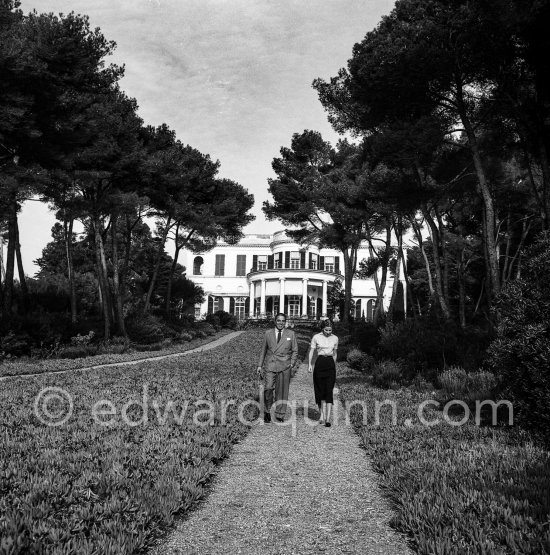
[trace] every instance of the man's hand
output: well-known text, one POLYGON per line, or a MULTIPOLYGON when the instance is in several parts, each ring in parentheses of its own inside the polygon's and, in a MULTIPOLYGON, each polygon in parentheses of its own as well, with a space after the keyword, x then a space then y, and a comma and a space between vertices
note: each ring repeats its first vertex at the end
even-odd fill
POLYGON ((311 364, 308 366, 308 372, 311 373, 313 372, 313 368, 311 364))

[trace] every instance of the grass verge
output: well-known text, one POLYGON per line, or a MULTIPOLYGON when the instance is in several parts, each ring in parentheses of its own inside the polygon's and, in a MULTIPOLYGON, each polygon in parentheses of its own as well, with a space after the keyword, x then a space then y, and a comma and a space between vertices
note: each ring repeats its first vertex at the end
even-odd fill
MULTIPOLYGON (((254 372, 263 333, 250 330, 218 349, 178 358, 103 371, 42 376, 3 382, 0 396, 0 553, 44 553, 115 554, 143 552, 160 535, 201 498, 217 464, 227 456, 233 443, 242 439, 250 428, 238 420, 236 407, 229 407, 224 418, 220 410, 224 401, 233 400, 237 404, 254 397, 257 384, 254 372), (64 425, 48 426, 37 417, 34 405, 38 393, 46 387, 63 388, 72 397, 73 413, 64 425), (100 406, 105 411, 100 418, 93 416, 92 407, 101 400, 111 402, 100 406), (212 416, 212 405, 216 412, 211 426, 204 423, 212 416)), ((48 405, 49 412, 57 416, 68 407, 68 403, 56 401, 48 405)), ((250 421, 255 417, 254 408, 250 407, 243 412, 250 421)))
MULTIPOLYGON (((381 486, 397 511, 391 525, 407 535, 417 552, 424 555, 493 554, 517 553, 539 555, 550 553, 550 453, 533 443, 528 435, 518 429, 476 425, 473 417, 463 426, 453 426, 446 422, 441 411, 434 406, 427 406, 424 412, 427 421, 439 419, 439 423, 432 426, 422 425, 418 418, 418 407, 423 401, 434 399, 433 392, 423 393, 408 389, 384 390, 369 386, 364 375, 349 370, 338 379, 342 399, 350 408, 352 422, 375 469, 381 476, 381 486), (378 425, 376 420, 375 402, 393 401, 396 408, 395 425, 391 405, 380 408, 378 425), (365 423, 362 406, 352 406, 352 401, 361 401, 368 410, 365 423)), ((464 412, 451 418, 458 421, 464 412)))

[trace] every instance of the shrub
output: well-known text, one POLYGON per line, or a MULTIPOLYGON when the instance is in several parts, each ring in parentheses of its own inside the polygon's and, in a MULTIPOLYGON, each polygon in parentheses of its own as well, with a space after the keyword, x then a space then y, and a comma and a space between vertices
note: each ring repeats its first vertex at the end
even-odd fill
POLYGON ((438 376, 439 385, 445 400, 456 399, 462 400, 470 403, 476 400, 480 400, 493 399, 498 385, 497 378, 493 373, 486 371, 480 371, 468 373, 461 367, 450 367, 438 376))
POLYGON ((372 379, 373 384, 379 387, 385 388, 396 387, 400 382, 402 375, 402 366, 396 361, 388 360, 384 360, 374 364, 373 368, 372 379))
POLYGON ((438 379, 439 385, 443 392, 446 398, 464 398, 468 388, 467 372, 461 367, 452 366, 441 373, 438 379))
POLYGON ((223 328, 236 329, 238 326, 238 322, 237 318, 233 315, 227 312, 223 311, 218 311, 213 315, 218 317, 219 322, 219 326, 223 328))
POLYGON ((550 355, 550 232, 542 233, 535 243, 525 254, 525 261, 522 271, 522 278, 511 282, 506 285, 497 300, 496 308, 499 318, 497 328, 497 336, 489 348, 488 368, 492 369, 504 385, 504 397, 513 401, 517 421, 524 426, 540 431, 550 439, 550 355))
POLYGON ((363 356, 363 354, 358 348, 353 348, 349 351, 348 351, 346 359, 349 366, 357 371, 361 368, 361 364, 363 356))
POLYGON ((216 330, 222 329, 221 328, 221 323, 219 313, 224 311, 219 311, 216 313, 212 313, 207 315, 205 319, 205 322, 209 324, 211 326, 216 330))
POLYGON ((367 322, 356 322, 353 328, 352 335, 352 342, 357 345, 361 351, 370 355, 376 354, 380 340, 380 333, 378 328, 373 323, 367 322))
POLYGON ((347 353, 346 361, 351 368, 365 372, 368 372, 372 370, 374 363, 374 359, 370 356, 362 352, 358 349, 356 347, 352 347, 347 353))
POLYGON ((88 345, 80 345, 70 345, 62 347, 59 351, 57 357, 60 358, 73 359, 85 357, 92 355, 97 354, 97 347, 93 347, 88 345))
POLYGON ((129 317, 126 323, 127 332, 131 340, 141 345, 157 343, 168 337, 173 337, 176 333, 164 323, 160 317, 150 314, 140 315, 142 314, 129 317))
POLYGON ((193 337, 190 333, 184 332, 182 332, 178 334, 175 339, 180 342, 187 342, 192 340, 194 338, 193 337))
POLYGON ((498 386, 498 382, 497 378, 493 373, 486 371, 480 371, 469 374, 468 379, 468 395, 469 399, 474 400, 478 399, 481 400, 493 398, 498 386))
POLYGON ((205 332, 206 336, 210 335, 214 335, 216 333, 216 329, 211 323, 207 322, 200 322, 198 326, 198 331, 205 332))
POLYGON ((30 337, 27 333, 14 333, 13 331, 9 331, 6 335, 0 338, 0 352, 2 352, 4 357, 17 357, 31 354, 31 347, 32 341, 30 337))
POLYGON ((483 361, 489 340, 489 335, 487 331, 472 327, 464 330, 458 327, 454 322, 438 319, 435 315, 413 319, 409 319, 398 324, 387 323, 385 327, 380 329, 380 336, 379 353, 381 357, 402 360, 405 373, 410 378, 419 373, 427 374, 433 368, 444 368, 449 365, 459 365, 469 370, 476 370, 483 361))
POLYGON ((85 335, 77 334, 76 336, 72 337, 71 338, 71 344, 75 346, 85 346, 90 344, 95 334, 94 331, 90 331, 89 333, 85 335))

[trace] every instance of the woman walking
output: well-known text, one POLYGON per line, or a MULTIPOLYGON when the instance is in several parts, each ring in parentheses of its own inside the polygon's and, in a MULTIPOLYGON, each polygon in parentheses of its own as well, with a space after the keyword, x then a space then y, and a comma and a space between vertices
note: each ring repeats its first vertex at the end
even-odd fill
POLYGON ((319 423, 328 427, 332 426, 330 422, 333 402, 333 390, 335 385, 336 373, 336 365, 338 342, 338 337, 332 334, 332 325, 329 319, 322 322, 322 331, 312 337, 309 355, 309 364, 308 371, 313 373, 313 380, 315 399, 320 411, 320 416, 319 423), (313 354, 317 351, 317 357, 314 369, 312 367, 313 354))

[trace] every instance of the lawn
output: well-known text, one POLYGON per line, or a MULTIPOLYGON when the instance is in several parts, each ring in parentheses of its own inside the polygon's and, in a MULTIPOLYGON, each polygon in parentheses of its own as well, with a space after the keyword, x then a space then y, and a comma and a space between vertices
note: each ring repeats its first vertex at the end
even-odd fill
MULTIPOLYGON (((367 408, 367 422, 363 422, 363 409, 357 404, 351 407, 351 418, 363 446, 380 476, 380 484, 396 511, 392 525, 407 535, 417 552, 424 555, 479 554, 526 554, 541 555, 550 553, 550 453, 534 444, 529 435, 514 428, 476 425, 473 417, 463 426, 453 426, 446 422, 440 409, 429 405, 425 411, 426 420, 439 419, 438 425, 426 426, 419 422, 416 411, 421 402, 434 398, 434 392, 420 392, 405 388, 398 390, 384 390, 371 387, 364 375, 346 368, 339 378, 342 399, 350 406, 352 401, 362 401, 367 408), (397 423, 393 425, 390 406, 381 408, 379 422, 375 421, 375 401, 393 400, 397 409, 397 423)), ((460 420, 461 415, 453 415, 453 419, 460 420)))
MULTIPOLYGON (((118 554, 144 551, 156 537, 173 524, 176 517, 185 513, 200 499, 219 462, 228 456, 232 445, 243 438, 250 427, 238 420, 236 408, 228 407, 224 416, 220 409, 224 400, 234 400, 237 404, 257 395, 255 371, 262 335, 262 331, 249 331, 217 349, 184 357, 123 367, 20 379, 13 378, 1 383, 0 399, 0 553, 41 553, 118 554), (38 419, 33 406, 38 393, 46 387, 63 388, 73 399, 73 413, 64 425, 48 426, 38 419), (199 399, 213 404, 215 414, 199 399), (166 410, 171 401, 173 412, 166 410)), ((54 402, 47 407, 53 417, 59 417, 69 403, 54 402)), ((242 412, 251 421, 256 415, 256 408, 250 406, 242 412)), ((40 412, 42 420, 49 415, 40 412)))

